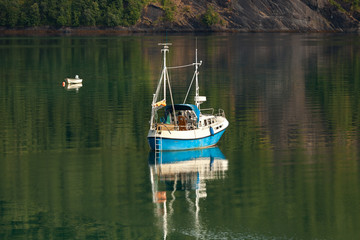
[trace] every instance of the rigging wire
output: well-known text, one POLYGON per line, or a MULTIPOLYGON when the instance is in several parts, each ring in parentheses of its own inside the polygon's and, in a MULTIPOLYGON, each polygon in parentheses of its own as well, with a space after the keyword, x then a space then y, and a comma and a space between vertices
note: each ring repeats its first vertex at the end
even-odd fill
POLYGON ((191 64, 183 65, 179 66, 167 67, 169 69, 175 69, 188 67, 193 66, 197 63, 193 63, 191 64))
POLYGON ((191 89, 192 85, 196 75, 196 72, 195 72, 192 79, 190 84, 186 95, 183 103, 184 105, 186 101, 189 93, 191 89))

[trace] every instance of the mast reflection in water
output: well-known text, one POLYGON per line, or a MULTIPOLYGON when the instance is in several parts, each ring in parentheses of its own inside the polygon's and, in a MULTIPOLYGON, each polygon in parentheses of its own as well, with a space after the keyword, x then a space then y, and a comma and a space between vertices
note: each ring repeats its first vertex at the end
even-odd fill
MULTIPOLYGON (((172 216, 176 214, 175 205, 176 198, 180 201, 186 201, 187 210, 193 218, 195 234, 199 236, 203 230, 199 216, 200 210, 199 200, 207 198, 206 185, 209 180, 221 179, 225 178, 228 167, 228 161, 218 147, 184 151, 175 151, 157 152, 151 151, 149 154, 149 165, 152 189, 153 201, 155 205, 155 214, 158 220, 158 225, 163 231, 164 240, 175 226, 171 226, 172 216)), ((185 212, 184 208, 180 208, 181 214, 185 212)))

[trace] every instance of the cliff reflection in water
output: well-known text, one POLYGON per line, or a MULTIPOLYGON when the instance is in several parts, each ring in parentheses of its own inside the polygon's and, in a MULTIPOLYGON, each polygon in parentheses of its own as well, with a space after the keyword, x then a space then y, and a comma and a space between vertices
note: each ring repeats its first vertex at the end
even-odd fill
POLYGON ((152 151, 149 154, 149 164, 153 201, 155 205, 155 214, 158 220, 158 224, 163 231, 163 236, 165 240, 172 230, 176 229, 176 223, 172 221, 172 216, 177 213, 185 216, 189 215, 185 220, 193 225, 195 230, 195 235, 199 236, 203 228, 199 215, 200 211, 200 199, 205 199, 207 196, 206 188, 207 181, 225 178, 228 167, 228 161, 218 147, 210 148, 185 151, 171 151, 159 153, 152 151), (184 214, 184 209, 187 209, 188 214, 184 214), (182 207, 184 203, 187 205, 186 208, 182 207), (177 206, 177 201, 180 204, 177 206))

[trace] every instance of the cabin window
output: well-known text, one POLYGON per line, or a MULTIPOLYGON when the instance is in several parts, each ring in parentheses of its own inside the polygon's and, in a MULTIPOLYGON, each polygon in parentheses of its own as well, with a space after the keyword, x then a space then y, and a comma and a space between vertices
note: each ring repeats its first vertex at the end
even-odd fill
POLYGON ((204 122, 205 126, 207 126, 207 121, 205 119, 204 122))

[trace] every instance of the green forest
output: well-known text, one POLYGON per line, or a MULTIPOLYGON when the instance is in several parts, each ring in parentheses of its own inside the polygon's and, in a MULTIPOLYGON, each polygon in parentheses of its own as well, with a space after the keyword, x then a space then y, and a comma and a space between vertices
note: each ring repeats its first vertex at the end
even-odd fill
MULTIPOLYGON (((162 18, 151 19, 151 25, 162 21, 179 24, 185 27, 191 26, 196 28, 200 24, 208 27, 218 25, 232 28, 257 29, 267 21, 269 25, 264 29, 281 30, 278 25, 272 23, 273 17, 282 24, 287 24, 283 19, 285 15, 290 20, 300 18, 308 19, 307 30, 317 31, 342 28, 348 29, 356 28, 359 21, 360 0, 326 0, 323 6, 303 0, 303 12, 311 11, 326 22, 330 22, 333 26, 325 29, 320 25, 316 27, 317 21, 312 22, 308 15, 298 16, 292 16, 291 12, 295 11, 296 5, 276 7, 266 0, 220 1, 189 1, 161 0, 0 0, 0 27, 12 28, 45 27, 49 26, 58 28, 65 27, 89 27, 94 26, 101 27, 132 26, 140 22, 143 11, 151 3, 163 12, 162 18), (280 17, 277 12, 280 8, 283 13, 280 17), (248 26, 245 22, 253 23, 248 26), (252 14, 244 14, 251 11, 252 14)), ((289 30, 297 30, 302 29, 302 25, 293 20, 293 26, 288 26, 289 30)))
POLYGON ((147 0, 0 0, 0 26, 11 27, 24 27, 47 26, 54 26, 58 27, 67 26, 73 27, 84 26, 104 26, 108 27, 121 26, 127 26, 135 24, 140 17, 142 8, 147 0))

